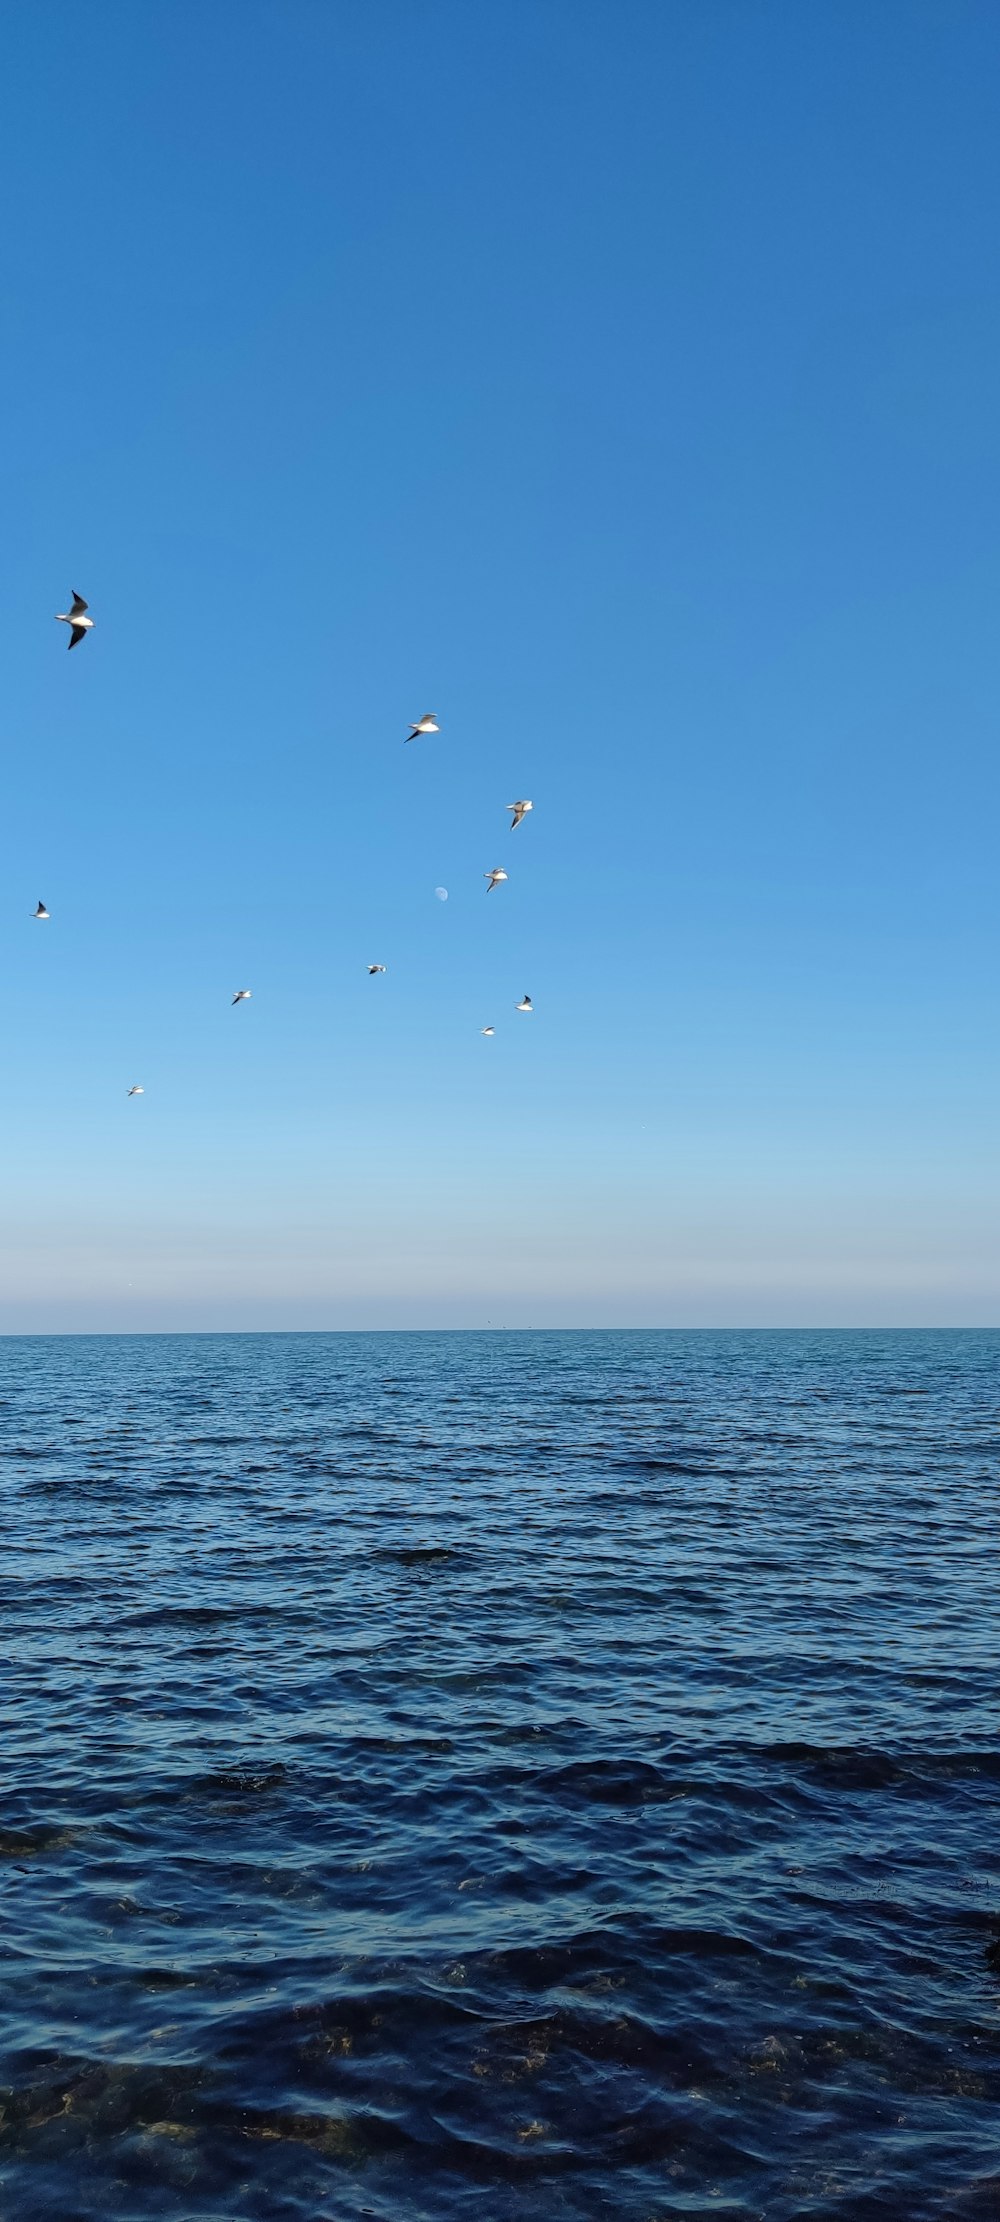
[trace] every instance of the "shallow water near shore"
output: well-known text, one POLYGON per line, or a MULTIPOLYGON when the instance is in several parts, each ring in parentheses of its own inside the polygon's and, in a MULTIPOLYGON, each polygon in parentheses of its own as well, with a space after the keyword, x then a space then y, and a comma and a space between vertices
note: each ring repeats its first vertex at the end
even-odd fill
POLYGON ((985 1957, 1000 1928, 996 1517, 1000 1333, 518 1333, 36 1338, 0 1342, 0 1467, 4 1529, 0 1915, 3 1925, 0 2214, 22 2222, 170 2221, 589 2221, 600 2212, 645 2222, 705 2214, 763 2222, 1000 2216, 1000 1982, 985 1957))

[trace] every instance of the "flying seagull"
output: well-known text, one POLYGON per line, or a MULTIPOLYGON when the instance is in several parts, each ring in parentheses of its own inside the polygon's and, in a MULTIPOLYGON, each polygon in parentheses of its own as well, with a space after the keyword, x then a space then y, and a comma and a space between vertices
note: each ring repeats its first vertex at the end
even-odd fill
POLYGON ((424 736, 436 733, 440 730, 436 717, 431 713, 425 713, 420 720, 413 724, 406 738, 408 742, 419 736, 424 736))
POLYGON ((65 622, 71 626, 69 645, 70 651, 84 637, 86 632, 93 628, 94 621, 87 613, 88 603, 74 590, 73 600, 70 613, 57 613, 56 621, 65 622))
POLYGON ((487 892, 492 891, 494 887, 507 881, 508 875, 504 869, 498 867, 483 875, 488 880, 487 892))
POLYGON ((492 1037, 496 1030, 491 1026, 487 1026, 481 1029, 481 1034, 485 1037, 492 1037))
POLYGON ((251 999, 252 990, 242 989, 234 993, 232 999, 232 1004, 234 1005, 242 1001, 251 999))
POLYGON ((43 902, 40 899, 36 910, 32 915, 35 920, 49 920, 50 914, 43 902))
POLYGON ((127 1092, 128 1097, 142 1096, 145 1093, 143 1085, 132 1085, 127 1092))
POLYGON ((509 811, 513 812, 511 830, 520 825, 527 812, 533 810, 533 803, 529 800, 520 800, 506 807, 509 811))
POLYGON ((516 1007, 517 1011, 522 1013, 531 1014, 533 1010, 532 1000, 526 992, 522 1000, 516 1007))
POLYGON ((368 964, 367 971, 369 976, 373 976, 386 973, 387 967, 383 964, 368 964))

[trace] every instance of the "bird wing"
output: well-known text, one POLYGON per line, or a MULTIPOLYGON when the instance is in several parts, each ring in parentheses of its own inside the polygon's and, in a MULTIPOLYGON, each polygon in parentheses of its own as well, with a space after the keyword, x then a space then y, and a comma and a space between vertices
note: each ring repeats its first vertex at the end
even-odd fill
POLYGON ((72 625, 70 630, 69 649, 72 650, 82 639, 86 637, 86 628, 78 625, 72 625))
POLYGON ((71 607, 71 615, 74 616, 84 613, 88 610, 88 604, 74 589, 73 600, 71 607))

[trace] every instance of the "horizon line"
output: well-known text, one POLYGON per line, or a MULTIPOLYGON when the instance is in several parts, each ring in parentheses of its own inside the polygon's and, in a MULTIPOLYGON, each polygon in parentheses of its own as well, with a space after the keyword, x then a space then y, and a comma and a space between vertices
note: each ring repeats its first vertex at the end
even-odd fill
POLYGON ((17 1340, 158 1339, 246 1339, 250 1337, 328 1337, 338 1335, 436 1335, 661 1334, 665 1335, 872 1334, 924 1335, 929 1334, 1000 1334, 1000 1323, 981 1322, 960 1324, 868 1322, 839 1324, 799 1322, 792 1323, 658 1324, 556 1325, 501 1325, 365 1327, 129 1328, 0 1329, 0 1342, 17 1340))

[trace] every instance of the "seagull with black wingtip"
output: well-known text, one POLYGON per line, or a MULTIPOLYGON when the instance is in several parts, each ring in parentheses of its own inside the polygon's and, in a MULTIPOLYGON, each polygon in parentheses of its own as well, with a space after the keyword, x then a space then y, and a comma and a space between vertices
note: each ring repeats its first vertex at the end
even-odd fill
POLYGON ((55 621, 66 622, 71 628, 68 646, 71 651, 89 630, 93 629, 94 621, 87 613, 89 604, 74 590, 70 613, 57 613, 55 621))
POLYGON ((51 917, 48 910, 40 898, 36 911, 31 916, 36 920, 47 920, 51 917))
POLYGON ((507 881, 508 875, 504 868, 496 867, 483 875, 488 883, 486 891, 491 892, 497 886, 507 881))
POLYGON ((440 729, 436 717, 431 713, 425 713, 420 720, 413 724, 405 740, 410 743, 415 737, 425 736, 437 733, 440 729))
POLYGON ((507 807, 508 811, 513 812, 511 830, 513 830, 522 823, 526 814, 533 810, 533 802, 529 800, 519 800, 507 807))
POLYGON ((251 999, 252 991, 245 989, 240 989, 233 994, 232 999, 232 1005, 235 1005, 245 1000, 251 999))
POLYGON ((531 997, 526 992, 522 1000, 515 1007, 517 1011, 523 1014, 533 1014, 533 1007, 531 997))

